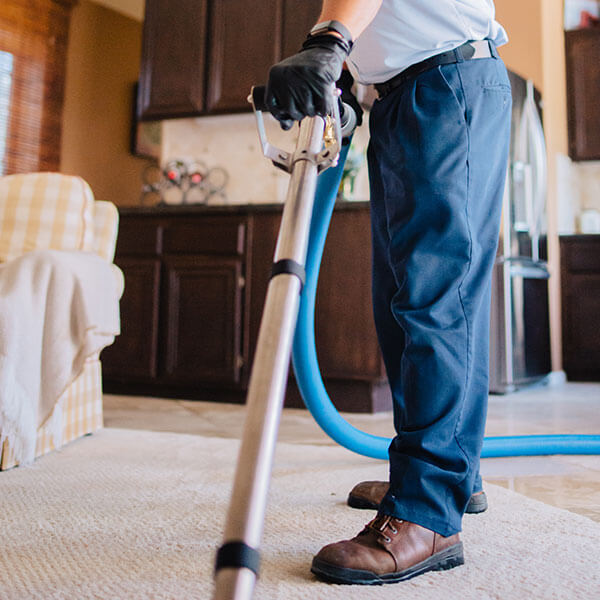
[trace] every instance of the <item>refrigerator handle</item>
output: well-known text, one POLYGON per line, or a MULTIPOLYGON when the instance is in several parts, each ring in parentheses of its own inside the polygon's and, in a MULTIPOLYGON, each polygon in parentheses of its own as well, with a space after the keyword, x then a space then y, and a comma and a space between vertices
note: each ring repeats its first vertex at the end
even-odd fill
POLYGON ((545 140, 543 129, 535 102, 533 81, 528 80, 526 97, 524 103, 523 116, 528 148, 529 162, 531 166, 531 200, 530 226, 532 249, 532 260, 539 260, 539 239, 542 231, 546 205, 547 181, 547 164, 545 140))

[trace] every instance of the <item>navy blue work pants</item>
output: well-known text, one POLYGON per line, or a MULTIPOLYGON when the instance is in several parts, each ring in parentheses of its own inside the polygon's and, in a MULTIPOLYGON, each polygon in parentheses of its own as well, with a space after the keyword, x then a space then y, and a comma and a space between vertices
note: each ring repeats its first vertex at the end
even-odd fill
POLYGON ((385 98, 376 101, 371 112, 368 157, 371 194, 373 257, 373 297, 375 322, 394 402, 394 422, 397 434, 389 447, 390 489, 381 506, 381 512, 410 521, 447 536, 460 531, 462 516, 472 493, 480 489, 479 462, 487 410, 491 273, 497 247, 510 132, 511 104, 510 85, 503 62, 495 56, 432 68, 391 91, 385 98))

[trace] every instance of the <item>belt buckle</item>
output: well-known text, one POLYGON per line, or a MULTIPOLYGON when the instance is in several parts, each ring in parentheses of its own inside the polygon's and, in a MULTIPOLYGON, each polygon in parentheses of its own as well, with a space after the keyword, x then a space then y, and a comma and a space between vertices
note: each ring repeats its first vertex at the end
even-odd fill
POLYGON ((472 59, 489 58, 492 54, 490 48, 489 40, 481 40, 469 42, 464 45, 468 45, 472 49, 472 53, 467 57, 466 55, 464 59, 472 59))

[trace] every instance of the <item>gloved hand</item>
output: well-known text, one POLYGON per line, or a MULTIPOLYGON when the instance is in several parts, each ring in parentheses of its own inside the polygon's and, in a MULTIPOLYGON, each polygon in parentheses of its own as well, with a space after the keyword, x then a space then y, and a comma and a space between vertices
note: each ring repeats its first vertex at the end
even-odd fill
POLYGON ((352 91, 352 87, 354 83, 354 79, 348 70, 343 70, 335 86, 340 89, 342 93, 341 96, 341 101, 350 106, 355 111, 357 120, 357 127, 361 125, 363 120, 363 110, 352 91))
POLYGON ((332 94, 333 85, 339 79, 344 61, 350 50, 349 42, 330 34, 322 34, 307 38, 300 52, 287 58, 271 67, 265 97, 266 106, 284 129, 290 129, 294 121, 298 121, 306 116, 325 115, 332 112, 333 102, 338 100, 332 94))

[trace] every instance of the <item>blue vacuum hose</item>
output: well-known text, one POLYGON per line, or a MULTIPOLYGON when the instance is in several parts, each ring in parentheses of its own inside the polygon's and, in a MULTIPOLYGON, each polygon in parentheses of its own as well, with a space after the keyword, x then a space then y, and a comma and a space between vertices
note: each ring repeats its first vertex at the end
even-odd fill
MULTIPOLYGON (((316 352, 314 318, 317 284, 323 250, 346 158, 350 144, 346 144, 342 149, 337 167, 328 169, 319 176, 312 218, 306 264, 306 282, 303 289, 292 353, 292 360, 298 386, 306 406, 322 429, 339 444, 356 453, 374 458, 387 460, 390 439, 365 433, 349 424, 338 412, 329 398, 321 376, 316 352)), ((525 456, 559 454, 600 454, 600 435, 530 435, 526 436, 505 436, 484 438, 481 458, 494 457, 525 456)))

